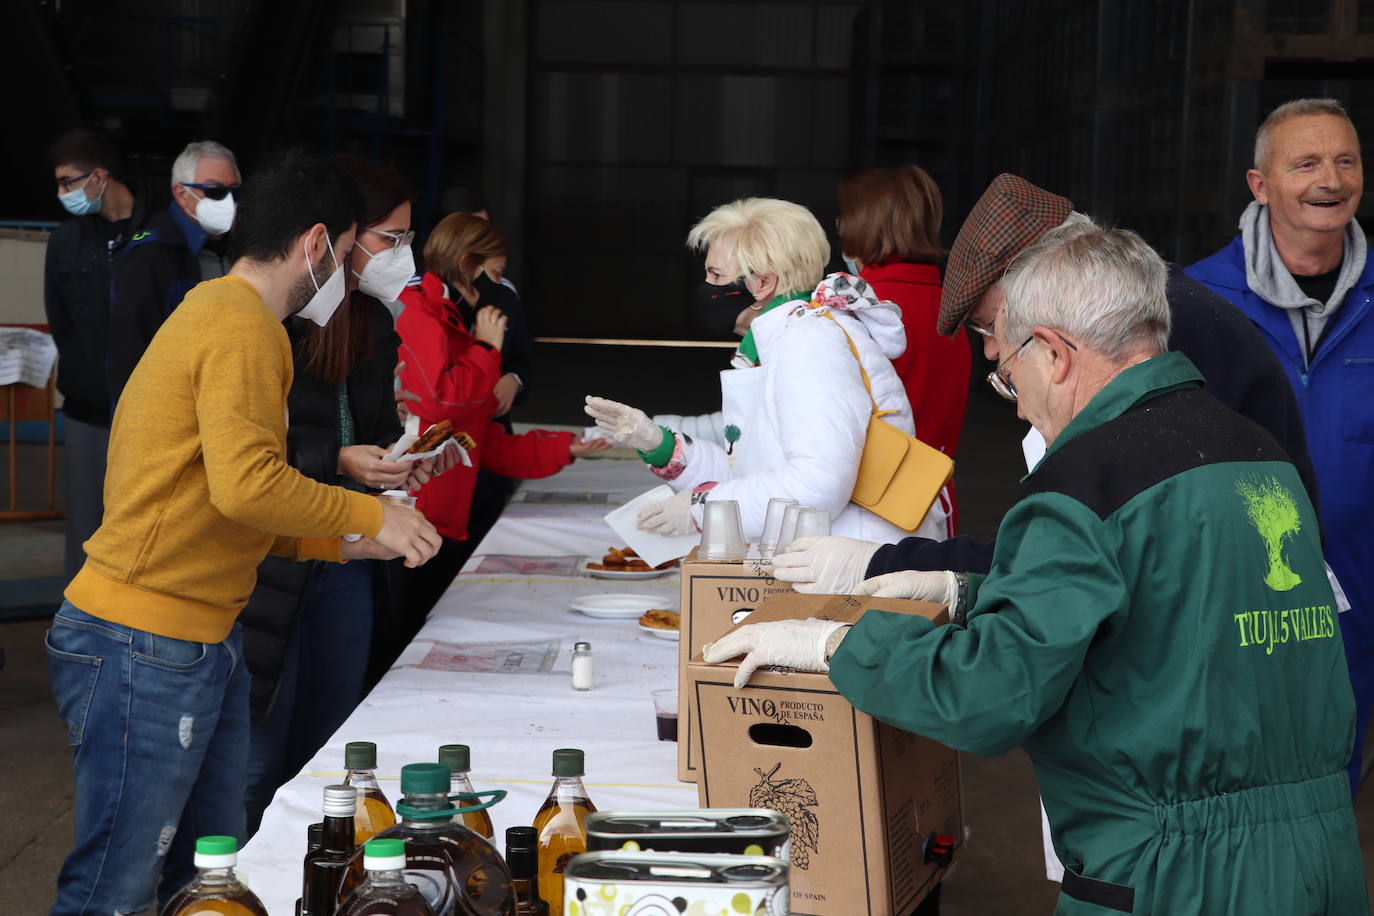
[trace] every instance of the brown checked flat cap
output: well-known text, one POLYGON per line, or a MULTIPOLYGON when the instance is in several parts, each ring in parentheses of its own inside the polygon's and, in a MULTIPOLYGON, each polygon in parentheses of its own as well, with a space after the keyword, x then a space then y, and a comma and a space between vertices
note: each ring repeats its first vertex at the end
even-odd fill
POLYGON ((1015 175, 1004 173, 994 179, 972 209, 960 228, 947 263, 937 324, 938 333, 953 336, 986 290, 1000 279, 1011 259, 1049 229, 1061 224, 1072 211, 1072 201, 1046 191, 1015 175))

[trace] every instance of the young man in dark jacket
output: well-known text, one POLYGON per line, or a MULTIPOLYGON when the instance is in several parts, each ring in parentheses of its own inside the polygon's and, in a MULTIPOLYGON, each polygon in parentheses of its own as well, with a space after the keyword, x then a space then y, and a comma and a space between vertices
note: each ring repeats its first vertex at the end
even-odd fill
POLYGON ((63 394, 64 433, 66 448, 66 536, 64 571, 69 580, 86 559, 81 545, 99 526, 103 510, 102 495, 111 413, 105 370, 109 333, 109 286, 111 262, 130 236, 140 229, 145 217, 144 204, 124 180, 122 157, 108 138, 90 130, 76 129, 63 134, 53 145, 50 158, 60 200, 70 216, 52 233, 45 253, 44 308, 59 354, 57 388, 63 394))
POLYGON ((189 143, 173 163, 171 180, 173 200, 167 208, 152 215, 140 232, 133 233, 114 266, 110 297, 109 354, 107 369, 110 404, 116 403, 134 369, 158 329, 189 290, 201 281, 223 276, 228 266, 215 242, 231 229, 235 212, 235 193, 241 181, 233 153, 212 140, 189 143))

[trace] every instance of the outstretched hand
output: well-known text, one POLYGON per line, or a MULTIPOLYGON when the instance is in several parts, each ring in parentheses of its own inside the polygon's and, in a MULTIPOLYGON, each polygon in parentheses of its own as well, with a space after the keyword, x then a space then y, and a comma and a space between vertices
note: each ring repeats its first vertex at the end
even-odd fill
POLYGON ((586 399, 585 412, 594 419, 606 437, 618 443, 646 452, 656 449, 663 441, 663 429, 657 425, 641 410, 619 402, 588 395, 586 399))

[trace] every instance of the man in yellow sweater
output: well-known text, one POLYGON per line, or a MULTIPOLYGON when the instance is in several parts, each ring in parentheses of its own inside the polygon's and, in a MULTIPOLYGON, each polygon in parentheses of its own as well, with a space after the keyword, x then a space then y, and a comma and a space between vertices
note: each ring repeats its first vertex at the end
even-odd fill
POLYGON ((359 493, 314 482, 286 464, 286 405, 293 374, 292 355, 282 319, 297 312, 323 325, 342 300, 360 197, 350 178, 319 160, 289 153, 247 185, 235 230, 241 255, 227 276, 195 286, 159 330, 128 382, 112 422, 102 525, 85 545, 87 562, 70 584, 47 637, 51 683, 74 750, 76 846, 63 865, 53 914, 136 912, 167 899, 193 875, 192 850, 197 835, 244 835, 243 790, 249 738, 248 679, 236 617, 253 589, 256 568, 267 554, 334 561, 404 556, 409 567, 433 557, 441 539, 423 516, 359 493), (366 537, 350 544, 340 536, 351 533, 366 537))

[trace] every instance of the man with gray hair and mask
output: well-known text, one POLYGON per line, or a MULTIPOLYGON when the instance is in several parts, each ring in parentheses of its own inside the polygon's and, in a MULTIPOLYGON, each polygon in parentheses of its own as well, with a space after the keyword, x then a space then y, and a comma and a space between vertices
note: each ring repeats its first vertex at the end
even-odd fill
POLYGON ((744 654, 735 682, 741 689, 762 664, 825 673, 854 706, 888 723, 976 754, 995 755, 1022 744, 1032 761, 1065 871, 1057 913, 1367 913, 1367 893, 1345 766, 1353 740, 1354 708, 1314 511, 1295 468, 1272 437, 1201 389, 1201 376, 1184 355, 1166 349, 1170 326, 1165 263, 1133 232, 1103 229, 1085 218, 1047 232, 1012 263, 1001 283, 1005 301, 996 329, 999 380, 1047 444, 1047 453, 1025 480, 1025 495, 1003 518, 988 575, 906 571, 907 595, 948 604, 952 622, 938 626, 921 617, 870 610, 853 626, 817 619, 745 625, 705 648, 705 661, 719 663, 744 654))
POLYGON ((111 282, 109 351, 106 370, 112 409, 134 369, 158 329, 188 291, 198 283, 224 275, 229 267, 224 237, 233 226, 240 175, 233 152, 215 141, 196 141, 187 145, 174 161, 171 172, 172 201, 166 209, 150 217, 141 231, 133 234, 113 266, 111 282))
POLYGON ((1186 269, 1188 274, 1235 304, 1252 321, 1283 366, 1299 401, 1320 496, 1320 513, 1327 533, 1326 558, 1346 595, 1350 610, 1339 617, 1357 706, 1355 751, 1349 765, 1353 786, 1358 788, 1364 739, 1374 705, 1374 537, 1368 532, 1374 501, 1374 267, 1364 233, 1355 217, 1364 190, 1359 138, 1345 110, 1333 99, 1298 99, 1279 106, 1262 123, 1255 136, 1254 167, 1245 174, 1254 198, 1240 218, 1240 233, 1226 248, 1186 269))

